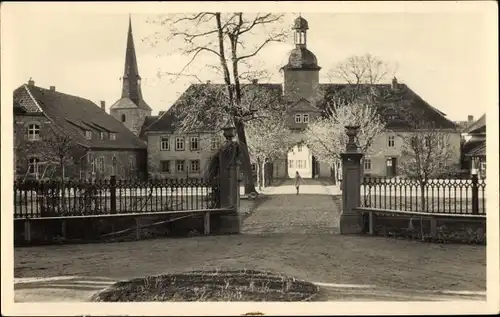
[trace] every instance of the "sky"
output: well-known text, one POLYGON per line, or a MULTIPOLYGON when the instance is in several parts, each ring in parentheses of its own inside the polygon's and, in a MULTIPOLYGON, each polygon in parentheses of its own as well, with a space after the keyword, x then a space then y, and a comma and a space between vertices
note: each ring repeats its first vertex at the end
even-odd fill
MULTIPOLYGON (((86 4, 89 10, 78 10, 78 5, 72 9, 68 6, 54 4, 42 7, 34 3, 16 4, 10 2, 8 7, 3 3, 2 28, 9 30, 8 43, 1 46, 8 47, 14 68, 10 78, 15 88, 32 78, 41 87, 55 86, 58 91, 87 98, 98 104, 101 99, 109 106, 120 98, 129 12, 132 18, 133 31, 144 98, 155 112, 167 110, 194 79, 183 76, 175 81, 164 76, 158 77, 158 73, 178 71, 190 58, 178 53, 179 42, 168 42, 152 45, 151 40, 156 32, 164 39, 168 38, 169 30, 157 24, 146 23, 160 13, 153 10, 148 11, 135 6, 129 8, 110 5, 104 10, 97 10, 98 4, 86 4)), ((451 1, 448 9, 411 11, 407 10, 366 10, 332 9, 333 12, 318 13, 312 5, 297 7, 309 23, 307 47, 315 54, 321 67, 320 82, 328 82, 327 71, 350 56, 370 53, 382 60, 397 66, 396 76, 429 103, 442 111, 452 120, 466 120, 468 115, 481 116, 488 109, 483 97, 489 86, 484 84, 490 74, 491 68, 487 54, 491 39, 487 36, 489 27, 484 10, 455 10, 451 1)), ((284 65, 293 46, 293 37, 285 43, 272 43, 252 61, 271 72, 270 82, 282 83, 282 74, 277 70, 284 65)), ((276 25, 277 29, 289 29, 298 13, 285 13, 283 22, 276 25)), ((220 76, 207 69, 196 74, 203 80, 221 81, 220 76)), ((262 39, 264 32, 252 36, 251 41, 257 42, 262 39)), ((208 61, 209 56, 199 59, 198 64, 208 61)))

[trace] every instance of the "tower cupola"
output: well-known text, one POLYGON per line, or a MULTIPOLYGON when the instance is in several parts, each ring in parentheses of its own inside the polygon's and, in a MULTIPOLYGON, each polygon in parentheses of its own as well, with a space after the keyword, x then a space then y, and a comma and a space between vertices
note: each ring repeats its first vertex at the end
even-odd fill
POLYGON ((306 47, 307 41, 307 30, 309 29, 307 20, 302 17, 299 15, 294 21, 293 27, 292 28, 294 31, 294 42, 296 46, 301 46, 306 47))

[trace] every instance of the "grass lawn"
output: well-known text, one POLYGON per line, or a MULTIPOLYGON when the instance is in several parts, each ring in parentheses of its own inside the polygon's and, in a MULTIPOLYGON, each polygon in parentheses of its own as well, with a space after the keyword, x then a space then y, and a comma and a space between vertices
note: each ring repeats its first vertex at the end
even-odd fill
MULTIPOLYGON (((45 246, 14 249, 14 274, 16 278, 70 277, 74 282, 61 280, 51 282, 42 280, 35 283, 15 284, 15 301, 88 301, 96 292, 117 281, 161 275, 186 273, 194 271, 218 269, 222 271, 249 270, 267 271, 305 281, 319 283, 320 290, 315 300, 382 300, 389 301, 442 300, 445 291, 457 291, 484 292, 486 288, 486 247, 477 245, 433 244, 392 238, 340 235, 338 223, 340 216, 339 200, 327 195, 273 195, 252 200, 242 200, 242 213, 246 214, 241 235, 197 236, 190 238, 170 238, 117 243, 45 246)), ((450 295, 448 299, 478 299, 477 295, 450 295)))

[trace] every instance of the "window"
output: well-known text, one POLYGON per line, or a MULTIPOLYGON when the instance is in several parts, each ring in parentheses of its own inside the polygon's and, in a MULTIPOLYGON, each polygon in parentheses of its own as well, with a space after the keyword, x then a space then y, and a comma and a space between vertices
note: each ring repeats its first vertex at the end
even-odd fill
POLYGON ((300 152, 302 152, 302 145, 298 145, 297 147, 297 151, 300 152))
POLYGON ((104 132, 100 132, 99 135, 100 133, 100 139, 103 140, 104 138, 104 132))
POLYGON ((255 172, 257 169, 257 164, 256 163, 252 163, 251 166, 253 172, 255 172))
POLYGON ((484 161, 480 163, 480 174, 481 178, 486 178, 486 162, 484 161))
POLYGON ((85 133, 85 138, 90 140, 91 138, 92 140, 92 132, 90 130, 86 130, 85 133))
POLYGON ((38 177, 40 170, 40 160, 37 158, 29 158, 28 163, 28 173, 36 176, 37 177, 38 177))
POLYGON ((33 141, 39 140, 40 138, 40 126, 36 124, 30 124, 28 127, 28 140, 33 141))
POLYGON ((302 115, 300 114, 296 114, 295 117, 295 123, 301 123, 302 121, 302 115))
POLYGON ((169 138, 167 137, 161 137, 160 148, 162 151, 166 151, 170 150, 169 147, 169 138))
POLYGON ((388 136, 388 147, 395 147, 395 137, 393 136, 388 136))
POLYGON ((200 171, 200 160, 192 160, 190 163, 190 171, 196 173, 200 171))
POLYGON ((116 140, 116 133, 112 132, 109 134, 109 139, 112 140, 116 140))
POLYGON ((125 122, 126 121, 126 117, 125 114, 122 114, 121 117, 121 122, 125 122))
POLYGON ((184 170, 184 160, 177 160, 176 163, 176 171, 179 172, 183 172, 184 170))
POLYGON ((161 172, 168 173, 172 172, 171 171, 170 166, 170 162, 169 160, 165 160, 160 162, 161 164, 161 172))
POLYGON ((135 157, 131 156, 129 158, 129 167, 130 171, 133 171, 135 169, 134 162, 134 158, 135 157))
POLYGON ((293 160, 289 160, 289 168, 293 168, 294 167, 293 160))
POLYGON ((308 123, 309 121, 309 115, 307 114, 303 114, 303 123, 308 123))
POLYGON ((175 149, 177 151, 183 151, 184 149, 184 138, 176 138, 175 149))
POLYGON ((98 171, 101 173, 105 172, 104 171, 104 157, 100 157, 98 163, 98 171))
POLYGON ((364 161, 364 169, 367 170, 371 170, 372 162, 371 164, 371 159, 367 158, 365 158, 364 161))
POLYGON ((116 156, 113 156, 112 161, 112 175, 116 175, 117 171, 117 160, 116 156))
POLYGON ((190 142, 190 149, 191 151, 195 151, 199 149, 198 138, 199 137, 191 137, 190 142))
POLYGON ((304 160, 297 160, 297 168, 302 169, 302 168, 306 168, 306 161, 304 160))
POLYGON ((212 150, 216 150, 219 146, 219 141, 217 137, 212 137, 211 144, 211 148, 212 150))

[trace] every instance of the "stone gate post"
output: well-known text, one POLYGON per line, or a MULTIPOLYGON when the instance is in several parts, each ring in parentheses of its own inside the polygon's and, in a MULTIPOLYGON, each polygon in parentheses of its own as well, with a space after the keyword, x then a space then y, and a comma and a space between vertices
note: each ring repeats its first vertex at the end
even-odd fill
POLYGON ((345 152, 341 153, 342 163, 343 186, 342 197, 342 209, 340 219, 340 230, 341 234, 353 234, 362 233, 363 229, 362 218, 361 214, 354 211, 355 208, 360 206, 360 189, 362 176, 361 161, 363 156, 358 147, 355 140, 359 127, 357 126, 345 126, 346 132, 348 136, 348 141, 345 152))
MULTIPOLYGON (((240 233, 241 227, 241 221, 239 211, 240 186, 239 181, 239 162, 240 161, 220 154, 220 168, 219 187, 221 208, 226 208, 234 210, 230 213, 225 212, 216 216, 218 219, 218 228, 214 232, 225 234, 231 234, 240 233)), ((223 129, 226 140, 226 147, 229 143, 233 142, 236 135, 236 130, 231 120, 223 129)))

